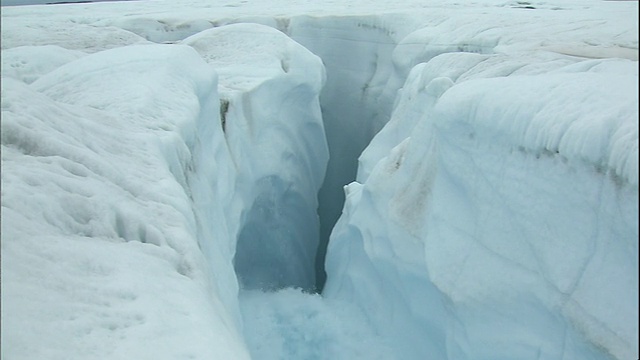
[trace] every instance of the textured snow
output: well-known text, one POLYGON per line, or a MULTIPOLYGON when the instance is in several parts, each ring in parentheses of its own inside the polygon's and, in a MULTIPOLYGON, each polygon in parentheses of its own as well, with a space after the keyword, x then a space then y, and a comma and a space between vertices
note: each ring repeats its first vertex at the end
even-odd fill
POLYGON ((15 78, 29 84, 36 80, 41 76, 67 63, 78 59, 86 54, 79 51, 75 51, 52 45, 45 45, 43 46, 23 46, 9 49, 2 51, 2 76, 15 78))
POLYGON ((196 356, 248 357, 237 330, 236 303, 228 303, 228 295, 234 293, 231 262, 207 261, 198 245, 204 233, 191 198, 207 195, 208 188, 197 183, 218 182, 209 170, 217 164, 201 154, 224 151, 205 138, 217 124, 206 116, 217 113, 216 75, 192 48, 153 46, 110 50, 76 60, 41 77, 30 86, 5 77, 2 83, 2 232, 3 356, 10 358, 111 358, 148 357, 151 346, 157 359, 196 356))
POLYGON ((2 7, 2 357, 9 359, 183 359, 628 359, 638 356, 638 235, 638 4, 632 1, 420 1, 382 2, 342 1, 182 1, 178 3, 161 0, 67 5, 2 7), (323 283, 326 268, 327 280, 322 295, 308 293, 323 283))

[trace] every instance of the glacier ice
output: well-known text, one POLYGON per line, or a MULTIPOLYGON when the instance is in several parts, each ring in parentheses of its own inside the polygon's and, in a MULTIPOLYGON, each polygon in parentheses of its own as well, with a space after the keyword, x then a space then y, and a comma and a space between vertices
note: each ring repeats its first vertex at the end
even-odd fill
POLYGON ((158 1, 2 8, 2 356, 9 358, 161 358, 501 359, 637 359, 638 317, 638 137, 637 2, 582 1, 461 3, 447 0, 433 1, 311 3, 304 0, 264 4, 244 2, 215 3, 158 1), (323 283, 323 270, 329 275, 322 296, 308 293, 323 283))
POLYGON ((75 60, 45 75, 29 85, 4 77, 2 84, 2 295, 2 357, 68 359, 147 357, 152 346, 156 357, 169 359, 192 356, 249 358, 238 331, 234 282, 231 262, 219 254, 221 249, 231 247, 229 235, 219 230, 217 258, 204 254, 198 245, 210 231, 194 211, 193 198, 209 197, 208 190, 220 180, 210 172, 217 166, 223 169, 231 164, 213 160, 216 153, 224 152, 221 131, 214 130, 219 124, 207 116, 218 112, 217 75, 194 50, 186 46, 166 47, 156 45, 108 50, 75 60))
POLYGON ((253 24, 234 24, 203 31, 180 42, 195 48, 220 76, 219 86, 220 96, 226 107, 223 113, 224 130, 231 157, 237 169, 238 185, 236 190, 245 206, 239 216, 240 227, 235 248, 234 265, 239 279, 245 288, 260 289, 275 289, 294 286, 310 290, 315 289, 315 269, 313 265, 318 239, 317 193, 323 177, 328 156, 318 97, 325 79, 324 69, 320 59, 279 31, 263 25, 253 24))
POLYGON ((474 359, 491 358, 602 358, 601 350, 618 358, 633 358, 638 325, 625 320, 637 314, 637 240, 638 236, 637 147, 638 82, 636 63, 626 60, 594 60, 566 65, 558 63, 544 75, 528 76, 526 70, 511 76, 474 78, 474 73, 489 71, 473 55, 471 61, 458 61, 467 79, 437 77, 429 63, 416 65, 403 89, 391 120, 362 155, 359 182, 348 186, 346 210, 333 232, 326 265, 329 273, 324 295, 357 302, 376 314, 378 331, 392 338, 398 353, 407 348, 422 351, 422 357, 436 352, 438 358, 474 359), (433 344, 405 336, 408 322, 415 325, 414 331, 437 341, 433 344), (361 285, 363 272, 377 274, 375 285, 361 285), (395 308, 392 314, 381 309, 395 308))

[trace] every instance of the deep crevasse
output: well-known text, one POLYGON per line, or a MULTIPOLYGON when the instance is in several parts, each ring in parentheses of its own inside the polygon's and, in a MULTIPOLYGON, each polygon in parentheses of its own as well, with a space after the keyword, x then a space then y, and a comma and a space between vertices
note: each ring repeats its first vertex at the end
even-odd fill
MULTIPOLYGON (((131 344, 152 335, 161 358, 240 358, 250 356, 242 339, 236 274, 244 287, 266 289, 293 286, 314 290, 315 280, 313 262, 318 238, 317 195, 328 156, 318 100, 325 73, 319 59, 277 30, 254 24, 237 24, 206 31, 185 39, 182 44, 133 46, 104 51, 83 57, 38 78, 29 85, 10 79, 3 81, 3 171, 3 190, 10 194, 3 199, 3 252, 11 259, 3 263, 3 294, 13 294, 3 303, 4 327, 15 330, 37 325, 38 331, 16 331, 2 337, 5 356, 38 357, 48 352, 54 358, 88 358, 137 356, 142 350, 131 344), (74 244, 81 241, 85 254, 75 263, 48 263, 41 252, 30 255, 49 236, 62 251, 59 256, 75 259, 74 244), (67 298, 60 314, 52 317, 37 315, 51 297, 67 298), (19 200, 27 193, 39 194, 48 187, 30 176, 46 177, 57 191, 25 201, 19 200), (33 282, 20 264, 28 263, 27 257, 47 274, 33 282), (41 347, 29 345, 55 328, 66 329, 46 339, 41 347), (126 259, 121 266, 106 266, 109 260, 100 253, 126 259), (121 280, 106 286, 103 302, 98 300, 103 286, 94 283, 104 279, 121 280), (92 346, 94 340, 106 333, 111 335, 100 347, 92 346), (36 163, 60 158, 59 162, 29 170, 36 163), (69 334, 78 334, 76 341, 63 341, 69 334), (92 309, 84 309, 84 302, 92 303, 92 309), (28 100, 35 102, 27 113, 28 100), (194 327, 181 330, 191 321, 194 327), (168 290, 167 297, 156 294, 168 290), (167 325, 178 331, 165 331, 167 325), (47 281, 56 285, 48 290, 47 281)), ((6 59, 38 68, 48 58, 33 55, 34 48, 14 48, 6 59)), ((64 58, 69 52, 56 46, 37 50, 64 58)))
POLYGON ((181 41, 195 48, 220 76, 218 86, 223 107, 221 114, 226 141, 237 175, 235 194, 242 205, 240 214, 226 214, 238 227, 229 234, 238 241, 234 245, 234 267, 244 288, 265 289, 293 286, 311 290, 315 289, 315 273, 312 265, 318 241, 317 193, 325 171, 328 154, 318 100, 320 90, 325 80, 324 68, 318 58, 277 30, 257 24, 235 24, 201 32, 181 41))
MULTIPOLYGON (((262 324, 283 345, 264 356, 362 355, 366 346, 386 358, 571 358, 634 357, 638 328, 623 321, 637 313, 637 262, 637 123, 637 61, 592 60, 545 51, 540 48, 589 56, 604 47, 574 45, 583 36, 604 43, 611 28, 586 16, 582 22, 595 24, 591 30, 577 33, 549 12, 546 27, 535 21, 506 20, 501 14, 483 16, 509 30, 472 25, 478 14, 461 12, 454 18, 437 11, 419 20, 411 16, 298 17, 240 16, 217 23, 253 21, 279 28, 323 58, 329 71, 322 101, 329 138, 344 137, 347 161, 334 164, 335 184, 353 175, 354 157, 382 125, 400 86, 393 117, 361 157, 358 181, 347 188, 347 205, 334 233, 328 259, 327 300, 289 290, 269 295, 263 308, 252 293, 245 293, 250 314, 272 320, 245 322, 258 334, 262 324), (388 343, 320 352, 341 335, 383 337, 388 343), (308 327, 316 337, 311 339, 287 326, 287 322, 308 327), (359 304, 363 317, 339 315, 352 312, 346 304, 359 304), (556 34, 552 44, 537 41, 547 33, 556 34), (336 318, 354 320, 347 329, 336 318)), ((36 142, 27 137, 33 118, 49 125, 59 110, 43 110, 24 121, 19 99, 35 97, 33 90, 10 81, 3 89, 3 249, 14 255, 14 263, 3 264, 3 289, 28 299, 41 294, 70 298, 61 316, 35 319, 24 314, 46 310, 46 302, 7 303, 17 312, 5 318, 13 325, 33 322, 63 329, 46 343, 52 348, 69 334, 83 334, 65 349, 79 348, 97 357, 108 351, 121 356, 151 351, 135 347, 135 339, 158 335, 158 352, 170 359, 179 356, 247 357, 240 335, 237 288, 230 258, 241 248, 261 255, 270 250, 241 245, 264 224, 277 234, 307 230, 283 222, 293 214, 309 218, 304 206, 314 206, 321 170, 307 169, 322 146, 317 141, 319 75, 307 83, 306 100, 286 103, 283 113, 256 115, 298 86, 286 78, 296 59, 320 65, 280 33, 248 24, 201 33, 183 43, 193 46, 220 75, 220 99, 201 90, 213 84, 210 80, 189 91, 190 80, 200 85, 207 66, 185 47, 171 45, 150 57, 138 48, 97 55, 106 67, 92 73, 113 74, 114 64, 125 71, 118 84, 133 89, 123 93, 81 82, 92 77, 77 62, 66 68, 79 80, 49 76, 56 88, 41 103, 56 109, 71 101, 71 122, 56 123, 60 131, 81 134, 80 147, 101 155, 78 159, 53 146, 44 132, 36 142), (130 262, 110 267, 105 258, 44 266, 56 287, 31 287, 28 268, 17 266, 36 246, 23 231, 36 221, 63 230, 48 249, 66 257, 79 256, 65 242, 81 247, 89 255, 109 250, 130 262), (92 187, 75 187, 64 171, 77 175, 106 155, 98 145, 106 132, 115 134, 103 146, 127 155, 159 141, 160 152, 125 158, 123 170, 100 170, 91 183, 119 185, 99 195, 105 205, 120 201, 117 209, 90 210, 95 201, 75 197, 75 191, 93 192, 92 187), (32 183, 27 159, 36 159, 38 172, 55 155, 63 158, 48 164, 64 192, 52 189, 62 209, 41 197, 18 206, 21 193, 40 193, 40 183, 32 183), (114 55, 130 56, 154 67, 172 58, 166 72, 126 79, 142 69, 114 55), (168 321, 182 329, 204 309, 210 314, 183 336, 156 331, 168 321), (280 120, 299 118, 301 111, 312 125, 291 129, 288 121, 274 133, 262 133, 280 120), (305 131, 301 143, 282 143, 276 151, 262 142, 305 131), (149 88, 136 88, 151 78, 167 79, 151 89, 170 88, 171 96, 160 91, 139 101, 149 88), (191 289, 171 296, 150 285, 149 278, 162 283, 169 273, 172 289, 191 289), (106 235, 87 234, 101 245, 67 235, 103 227, 106 235), (90 277, 129 280, 95 287, 84 284, 90 277), (138 278, 125 269, 136 261, 144 265, 138 278), (177 305, 187 309, 159 317, 157 311, 177 305), (31 203, 46 210, 23 220, 31 203), (104 336, 104 346, 89 350, 82 346, 104 336), (160 175, 162 188, 148 188, 154 174, 160 175), (253 48, 262 44, 269 57, 256 57, 253 48), (148 202, 141 194, 172 194, 148 202), (111 295, 102 303, 90 296, 93 292, 111 295), (74 320, 87 301, 94 309, 74 320), (205 294, 197 289, 210 282, 216 286, 205 294), (124 138, 117 129, 140 129, 124 138), (177 215, 152 210, 179 208, 177 215), (256 62, 263 64, 249 73, 245 67, 256 62), (40 144, 25 155, 25 144, 40 144), (106 245, 118 237, 128 242, 106 245), (81 118, 107 121, 87 124, 81 118), (283 204, 283 213, 269 213, 283 204), (5 191, 19 200, 6 200, 5 191), (71 270, 78 278, 64 278, 71 270)), ((104 30, 119 37, 91 43, 91 52, 114 46, 108 41, 147 42, 117 28, 127 28, 157 42, 175 42, 212 25, 192 18, 178 21, 132 18, 103 21, 104 30)), ((28 77, 44 68, 33 53, 56 54, 60 64, 83 55, 62 48, 15 48, 3 61, 27 59, 28 77)), ((272 285, 311 283, 309 274, 272 285)), ((248 340, 254 350, 264 345, 264 333, 248 340)), ((309 248, 272 253, 275 259, 287 253, 309 254, 309 248)), ((29 339, 11 333, 8 341, 27 344, 29 339)), ((63 46, 80 50, 79 39, 70 38, 63 46)), ((267 284, 287 270, 271 272, 267 284)), ((274 268, 270 260, 252 269, 274 268)), ((32 87, 44 91, 44 79, 32 87)), ((45 257, 38 251, 31 261, 45 257)), ((239 272, 251 273, 251 264, 239 272)), ((43 351, 25 346, 22 351, 43 351)))

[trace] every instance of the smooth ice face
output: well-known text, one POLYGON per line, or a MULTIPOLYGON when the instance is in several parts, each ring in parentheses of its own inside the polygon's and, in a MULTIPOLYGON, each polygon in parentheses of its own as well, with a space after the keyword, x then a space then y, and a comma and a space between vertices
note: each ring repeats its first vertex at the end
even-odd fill
POLYGON ((318 230, 317 215, 313 207, 309 207, 301 194, 290 189, 290 185, 281 178, 275 175, 258 180, 254 185, 259 194, 246 214, 239 234, 234 261, 236 272, 243 288, 252 289, 273 290, 288 287, 297 287, 311 290, 315 289, 315 274, 312 267, 317 244, 318 230))

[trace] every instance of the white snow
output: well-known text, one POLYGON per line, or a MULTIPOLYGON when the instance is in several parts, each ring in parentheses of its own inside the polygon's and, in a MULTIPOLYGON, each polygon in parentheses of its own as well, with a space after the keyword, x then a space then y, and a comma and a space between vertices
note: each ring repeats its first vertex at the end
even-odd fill
POLYGON ((41 76, 46 74, 67 63, 78 59, 86 54, 79 51, 70 50, 54 45, 45 45, 43 46, 22 46, 4 50, 2 53, 2 76, 19 79, 25 83, 29 84, 36 80, 41 76))
MULTIPOLYGON (((217 165, 209 154, 225 150, 209 136, 219 124, 206 115, 217 112, 216 75, 192 48, 155 45, 111 50, 84 57, 43 76, 29 86, 6 77, 2 83, 2 300, 2 352, 8 358, 148 358, 152 347, 154 358, 247 356, 238 329, 236 302, 227 300, 236 293, 230 261, 206 261, 197 243, 205 235, 190 197, 206 196, 207 188, 201 185, 218 182, 209 169, 217 165)), ((231 243, 227 233, 217 241, 231 243)))
POLYGON ((2 7, 2 358, 11 359, 579 359, 638 358, 638 3, 633 1, 570 0, 461 2, 452 0, 383 2, 345 1, 153 1, 2 7), (322 295, 310 293, 324 282, 324 270, 328 276, 322 295))

